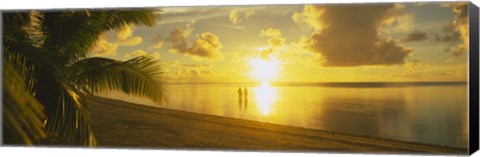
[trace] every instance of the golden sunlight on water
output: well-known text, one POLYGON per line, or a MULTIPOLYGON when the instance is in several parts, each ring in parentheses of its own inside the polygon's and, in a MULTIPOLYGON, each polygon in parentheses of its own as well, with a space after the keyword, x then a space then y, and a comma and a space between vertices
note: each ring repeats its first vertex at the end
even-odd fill
MULTIPOLYGON (((313 85, 293 86, 294 85, 273 86, 270 81, 261 81, 262 85, 256 86, 249 84, 190 84, 172 85, 169 89, 170 102, 164 106, 167 108, 191 112, 258 121, 292 126, 346 133, 382 138, 466 148, 468 144, 468 124, 466 90, 466 85, 435 85, 421 84, 421 86, 395 87, 355 87, 354 83, 352 87, 343 85, 339 86, 329 87, 313 85), (238 94, 239 87, 243 91, 251 91, 238 94)), ((113 98, 124 98, 120 95, 112 95, 113 98)), ((136 99, 131 102, 140 103, 136 99)))
POLYGON ((276 88, 270 87, 269 83, 267 82, 262 82, 261 86, 255 88, 255 95, 257 103, 257 106, 261 114, 265 116, 269 114, 271 111, 272 105, 276 103, 275 102, 277 98, 277 93, 276 88))

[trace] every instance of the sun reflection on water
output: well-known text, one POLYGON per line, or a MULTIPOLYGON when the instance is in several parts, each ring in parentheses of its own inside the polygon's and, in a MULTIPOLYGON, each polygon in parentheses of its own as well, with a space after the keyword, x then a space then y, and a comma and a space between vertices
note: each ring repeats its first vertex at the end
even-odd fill
POLYGON ((266 115, 270 114, 272 105, 275 103, 277 96, 276 89, 270 86, 268 82, 262 82, 261 86, 255 88, 255 93, 257 104, 257 106, 262 115, 266 116, 266 115))

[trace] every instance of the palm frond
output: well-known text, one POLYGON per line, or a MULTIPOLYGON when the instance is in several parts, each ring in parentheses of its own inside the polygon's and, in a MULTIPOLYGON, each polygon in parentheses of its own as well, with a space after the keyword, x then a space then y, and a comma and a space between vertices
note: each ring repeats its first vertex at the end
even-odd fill
POLYGON ((33 53, 35 48, 34 46, 37 38, 33 37, 33 36, 29 30, 33 27, 30 27, 32 20, 36 20, 36 16, 32 16, 32 13, 14 12, 16 13, 4 13, 3 16, 4 20, 3 35, 3 48, 8 49, 10 53, 22 53, 22 55, 26 57, 29 56, 34 59, 31 55, 36 53, 33 53))
POLYGON ((41 25, 42 30, 45 35, 44 47, 57 58, 58 64, 65 65, 88 56, 89 51, 96 43, 96 41, 101 34, 107 31, 123 27, 130 24, 146 25, 150 26, 154 24, 155 22, 153 13, 149 11, 95 11, 81 10, 83 11, 57 12, 47 12, 43 13, 43 19, 41 25))
MULTIPOLYGON (((3 109, 4 121, 3 126, 4 136, 4 142, 7 144, 25 144, 29 145, 37 143, 42 139, 46 137, 46 134, 44 130, 44 124, 43 122, 45 118, 43 105, 34 97, 33 88, 35 81, 30 77, 35 67, 26 67, 26 58, 19 55, 16 56, 12 55, 5 55, 3 59, 3 65, 4 71, 3 75, 4 95, 3 103, 4 105, 3 109)), ((4 50, 8 52, 8 49, 4 50)))
POLYGON ((74 146, 96 146, 96 141, 93 131, 90 124, 90 117, 88 107, 84 98, 85 93, 79 90, 69 81, 69 77, 65 75, 56 74, 57 71, 48 68, 40 67, 37 70, 37 85, 34 87, 36 92, 35 97, 45 106, 46 122, 46 132, 48 137, 41 144, 53 145, 74 146))
POLYGON ((93 132, 93 128, 91 126, 91 121, 88 108, 86 104, 85 96, 78 91, 74 88, 64 84, 58 87, 59 96, 57 98, 58 103, 50 104, 53 105, 47 108, 47 127, 46 125, 47 134, 49 137, 45 143, 46 144, 58 145, 67 146, 96 146, 97 142, 93 132))
POLYGON ((167 97, 165 84, 162 78, 162 73, 161 66, 159 61, 150 56, 141 56, 122 62, 104 58, 90 58, 82 60, 70 66, 71 71, 78 72, 73 76, 75 76, 77 84, 85 88, 92 93, 96 93, 114 90, 118 91, 122 91, 128 94, 145 98, 149 98, 159 105, 167 101, 167 97))
POLYGON ((40 51, 35 46, 36 38, 28 31, 31 27, 32 20, 35 20, 36 17, 29 12, 14 12, 3 14, 4 21, 3 56, 3 65, 4 71, 3 75, 4 95, 4 106, 3 111, 5 120, 4 124, 4 142, 8 144, 32 144, 39 143, 42 138, 45 138, 44 123, 45 118, 43 106, 35 97, 35 88, 37 81, 35 78, 38 65, 36 59, 40 51))
POLYGON ((140 25, 153 26, 155 23, 155 17, 160 15, 155 15, 155 13, 151 11, 145 10, 126 10, 122 11, 118 11, 112 12, 110 17, 107 20, 108 27, 113 28, 118 28, 118 26, 125 26, 131 24, 140 25))
POLYGON ((3 48, 4 52, 4 111, 4 138, 6 143, 71 145, 96 146, 96 140, 90 124, 90 118, 85 98, 88 93, 102 89, 119 89, 131 94, 148 97, 160 102, 165 96, 162 82, 156 77, 159 72, 154 61, 147 58, 139 58, 125 62, 111 61, 95 59, 102 64, 104 69, 113 71, 90 79, 86 76, 96 76, 88 74, 97 72, 93 67, 84 64, 83 68, 71 64, 88 56, 89 51, 95 44, 100 34, 106 31, 122 27, 131 24, 153 25, 155 21, 153 12, 147 11, 83 11, 55 12, 16 12, 2 15, 5 23, 4 28, 3 48), (77 78, 77 76, 83 76, 87 81, 77 78), (69 71, 76 68, 79 72, 69 71), (81 82, 85 84, 75 84, 81 82), (118 79, 119 74, 122 78, 118 79))

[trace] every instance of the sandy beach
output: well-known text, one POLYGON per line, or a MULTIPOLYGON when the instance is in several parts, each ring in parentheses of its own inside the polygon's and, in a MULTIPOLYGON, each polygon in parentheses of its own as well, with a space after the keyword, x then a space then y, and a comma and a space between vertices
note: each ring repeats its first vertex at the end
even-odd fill
POLYGON ((379 153, 452 154, 466 154, 468 149, 453 148, 431 145, 374 138, 365 137, 325 131, 278 125, 274 124, 229 118, 179 111, 136 104, 115 100, 97 97, 89 97, 89 102, 94 130, 100 147, 105 148, 132 148, 177 149, 216 150, 252 151, 313 152, 340 152, 379 153))

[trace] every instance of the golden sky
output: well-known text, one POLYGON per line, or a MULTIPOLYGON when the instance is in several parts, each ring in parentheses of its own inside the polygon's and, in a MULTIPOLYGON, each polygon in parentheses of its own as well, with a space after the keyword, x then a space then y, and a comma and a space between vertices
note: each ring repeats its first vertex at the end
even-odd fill
POLYGON ((161 15, 155 27, 133 26, 109 32, 102 36, 93 51, 94 56, 100 56, 124 60, 141 55, 152 55, 164 62, 165 76, 169 82, 189 83, 220 82, 256 82, 260 81, 279 82, 360 82, 379 81, 383 82, 394 81, 467 81, 468 25, 467 2, 446 3, 422 2, 420 3, 324 4, 312 5, 274 5, 252 6, 170 7, 158 8, 161 15))

